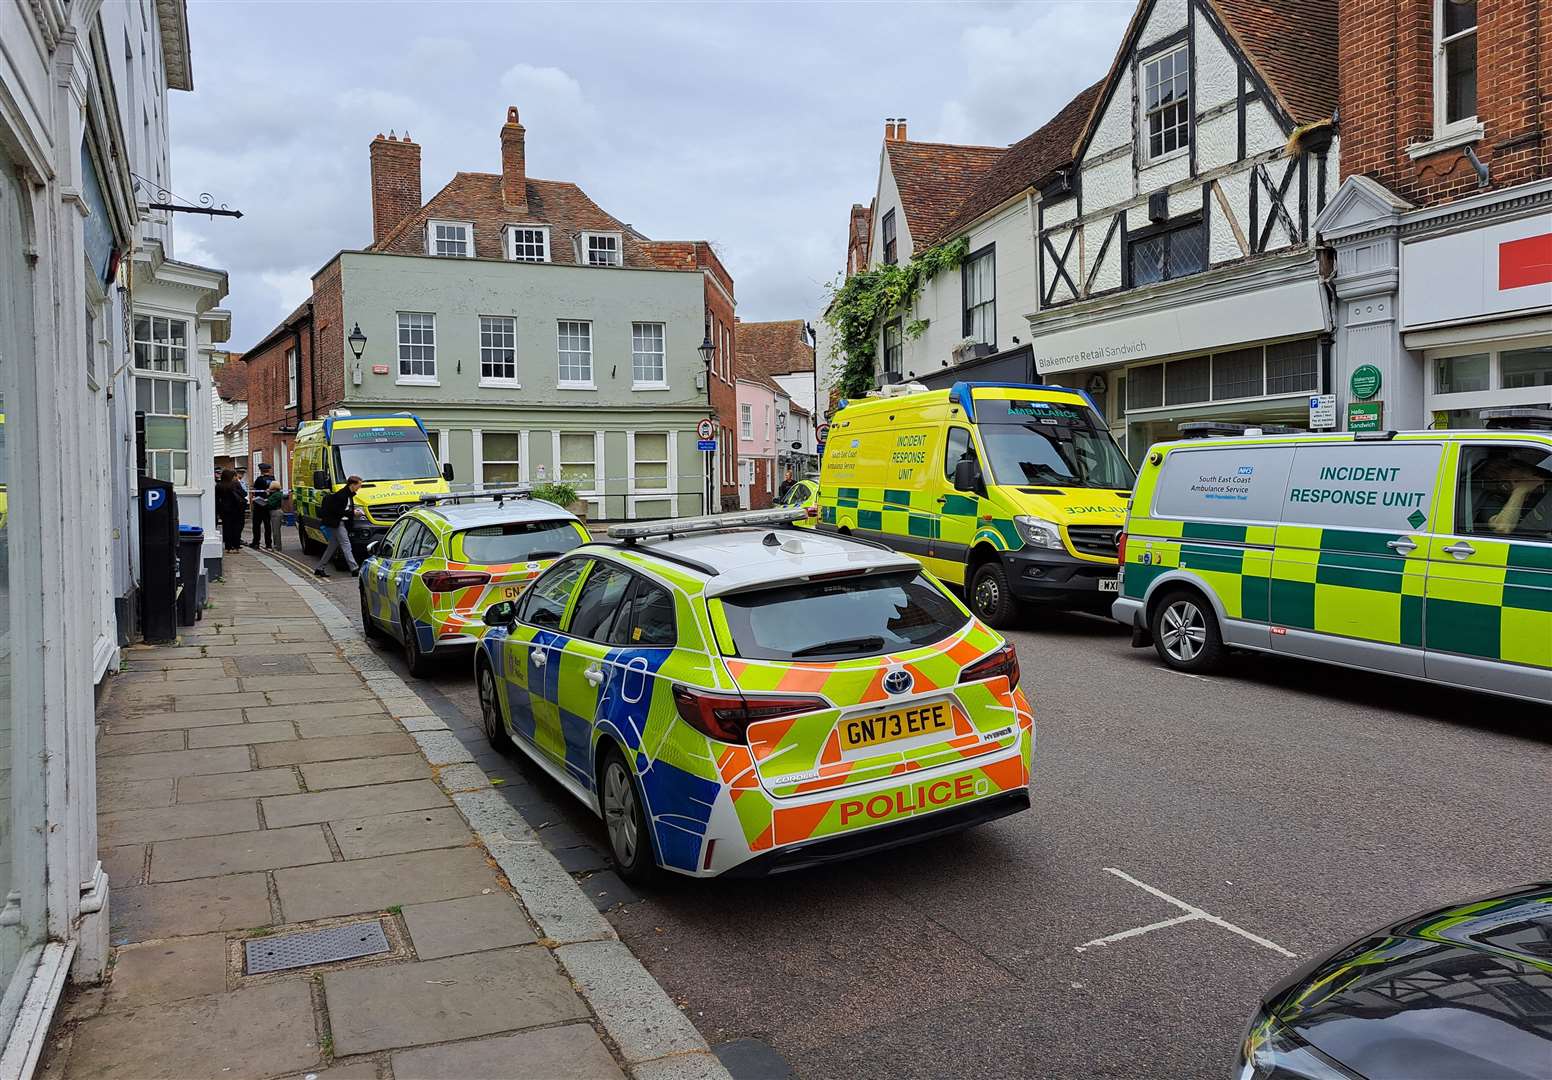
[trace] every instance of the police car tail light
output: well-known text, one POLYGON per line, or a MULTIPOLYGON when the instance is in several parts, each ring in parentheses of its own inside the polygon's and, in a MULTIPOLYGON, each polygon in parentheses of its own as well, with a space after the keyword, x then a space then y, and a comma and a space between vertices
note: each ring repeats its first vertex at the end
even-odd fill
POLYGON ((1005 644, 997 650, 962 670, 961 675, 961 682, 978 682, 998 676, 1008 677, 1010 688, 1016 686, 1020 679, 1020 670, 1016 652, 1011 645, 1005 644))
POLYGON ((754 722, 823 709, 827 706, 823 700, 812 697, 766 697, 746 698, 741 695, 704 691, 676 684, 671 691, 680 717, 693 728, 718 741, 739 744, 746 742, 748 726, 754 722))
POLYGON ((451 571, 444 570, 428 572, 422 575, 422 580, 430 592, 437 593, 451 592, 475 586, 486 585, 491 579, 490 573, 474 571, 451 571))

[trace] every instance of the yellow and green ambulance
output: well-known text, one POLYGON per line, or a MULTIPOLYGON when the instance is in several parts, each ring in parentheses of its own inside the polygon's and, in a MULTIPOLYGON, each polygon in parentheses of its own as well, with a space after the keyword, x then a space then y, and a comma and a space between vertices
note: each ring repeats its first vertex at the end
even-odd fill
POLYGON ((1541 701, 1552 701, 1552 433, 1542 430, 1450 431, 1215 438, 1158 444, 1149 450, 1137 484, 1123 543, 1123 586, 1112 615, 1133 629, 1135 645, 1154 644, 1166 665, 1189 672, 1210 669, 1229 647, 1277 653, 1541 701))
POLYGON ((833 417, 820 472, 820 527, 879 541, 916 558, 942 580, 961 587, 974 613, 995 628, 1013 624, 1024 602, 1079 607, 1107 607, 1117 591, 1117 544, 1134 473, 1085 393, 1053 386, 958 382, 946 391, 890 387, 879 396, 842 404, 833 417))
POLYGON ((422 421, 414 414, 353 415, 341 414, 302 423, 291 451, 292 497, 302 549, 309 555, 321 552, 326 542, 318 516, 323 496, 343 486, 347 477, 357 475, 364 479, 354 501, 360 513, 351 527, 351 538, 358 559, 367 544, 382 537, 403 513, 419 504, 420 495, 448 493, 453 475, 451 465, 438 465, 422 421))
POLYGON ((939 835, 1027 809, 1034 722, 1012 647, 973 616, 914 560, 874 544, 785 527, 804 513, 787 509, 611 527, 614 542, 579 546, 541 575, 515 604, 495 604, 485 615, 492 628, 476 649, 476 679, 487 735, 498 748, 518 747, 603 819, 621 875, 638 880, 664 870, 696 877, 789 871, 939 835))

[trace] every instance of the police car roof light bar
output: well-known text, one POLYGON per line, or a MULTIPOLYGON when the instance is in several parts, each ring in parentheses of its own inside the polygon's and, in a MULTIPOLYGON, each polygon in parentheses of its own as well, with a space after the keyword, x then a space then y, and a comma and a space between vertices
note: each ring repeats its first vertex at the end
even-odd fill
POLYGON ((651 523, 612 525, 607 531, 607 537, 629 543, 646 539, 658 539, 746 527, 790 524, 808 517, 806 509, 800 507, 772 510, 748 511, 702 516, 651 523))
POLYGON ((418 500, 423 504, 434 505, 444 503, 454 503, 487 499, 493 499, 499 504, 508 498, 517 499, 531 498, 532 488, 527 486, 512 486, 514 487, 492 488, 476 491, 422 494, 418 500))

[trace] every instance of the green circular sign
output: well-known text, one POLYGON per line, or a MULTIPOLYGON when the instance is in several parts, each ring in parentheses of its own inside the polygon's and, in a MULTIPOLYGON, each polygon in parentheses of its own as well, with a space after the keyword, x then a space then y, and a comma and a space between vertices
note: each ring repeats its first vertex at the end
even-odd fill
POLYGON ((1378 393, 1382 383, 1382 375, 1380 370, 1372 364, 1365 364, 1355 368, 1350 377, 1350 388, 1353 396, 1358 399, 1365 400, 1372 398, 1378 393))

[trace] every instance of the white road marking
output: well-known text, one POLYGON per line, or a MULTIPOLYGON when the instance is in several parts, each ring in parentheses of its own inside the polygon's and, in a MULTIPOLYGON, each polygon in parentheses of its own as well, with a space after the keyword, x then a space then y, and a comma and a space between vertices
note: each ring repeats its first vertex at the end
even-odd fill
POLYGON ((1296 958, 1295 954, 1276 943, 1172 896, 1115 868, 1105 867, 1105 871, 1112 874, 1178 908, 1185 914, 1089 941, 1075 947, 1075 951, 1081 952, 1091 947, 1105 945, 1167 927, 1193 921, 1207 921, 1288 958, 1296 958))

